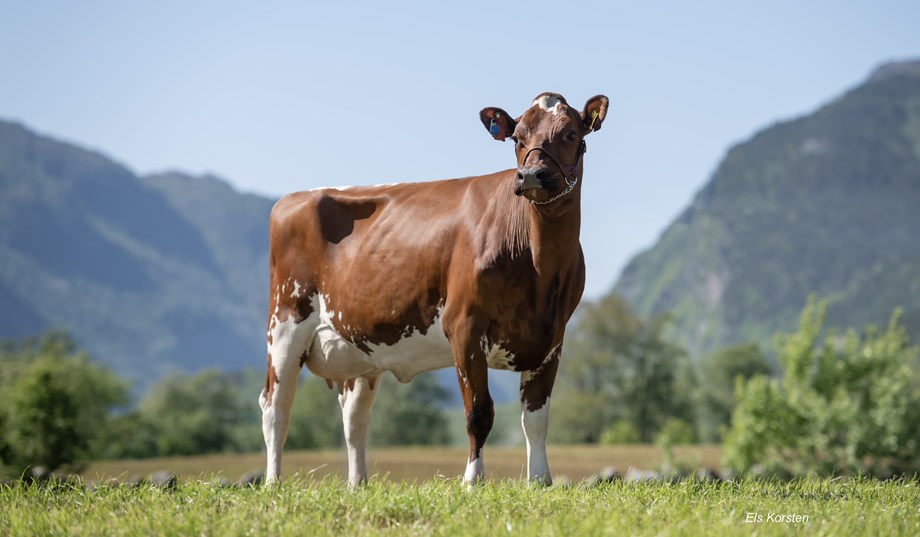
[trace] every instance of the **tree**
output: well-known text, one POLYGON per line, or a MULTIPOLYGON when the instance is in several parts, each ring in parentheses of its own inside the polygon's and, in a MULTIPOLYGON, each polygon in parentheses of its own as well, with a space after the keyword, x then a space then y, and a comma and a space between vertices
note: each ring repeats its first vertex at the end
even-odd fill
POLYGON ((851 329, 841 337, 832 331, 823 332, 826 303, 810 298, 802 313, 798 332, 777 336, 777 349, 782 380, 756 376, 748 380, 738 380, 736 391, 738 404, 733 414, 732 426, 724 442, 725 464, 743 472, 756 464, 775 474, 865 474, 883 477, 920 471, 920 395, 917 362, 920 348, 909 346, 906 334, 899 322, 899 311, 894 311, 884 332, 870 325, 861 336, 851 329))
POLYGON ((663 332, 667 322, 667 317, 656 317, 646 321, 636 315, 622 298, 611 294, 597 303, 588 305, 577 320, 565 348, 565 358, 560 367, 560 384, 553 402, 551 434, 556 440, 568 442, 598 442, 603 430, 618 420, 626 421, 634 428, 642 442, 650 442, 668 417, 677 417, 689 422, 693 421, 691 394, 695 386, 693 371, 682 349, 664 339, 663 332))
MULTIPOLYGON (((422 374, 406 384, 399 383, 387 374, 379 379, 375 389, 379 392, 373 408, 369 441, 374 446, 431 445, 448 444, 449 438, 444 407, 449 395, 431 374, 422 374)), ((324 381, 311 375, 301 381, 295 401, 286 447, 297 449, 331 449, 344 445, 343 423, 336 390, 329 390, 324 381)))
POLYGON ((0 432, 0 463, 16 474, 30 466, 43 466, 52 471, 65 466, 75 466, 97 455, 112 440, 111 411, 127 402, 127 385, 108 369, 91 361, 85 353, 79 352, 71 339, 62 332, 50 332, 40 337, 6 346, 0 354, 0 423, 4 424, 0 432))
POLYGON ((308 374, 300 383, 293 407, 288 437, 285 447, 295 449, 333 449, 344 445, 344 436, 341 411, 338 400, 338 391, 334 388, 330 390, 324 380, 308 374))
POLYGON ((735 404, 734 390, 736 378, 748 379, 756 375, 768 375, 772 372, 769 363, 757 344, 749 342, 724 348, 710 355, 701 365, 701 380, 698 391, 699 395, 700 415, 698 419, 700 426, 700 437, 705 441, 718 441, 721 437, 723 428, 729 424, 735 404))
POLYGON ((241 450, 236 444, 238 437, 235 430, 243 424, 253 422, 254 397, 250 406, 245 405, 239 397, 239 384, 233 376, 216 370, 207 370, 190 376, 176 374, 165 377, 150 388, 138 407, 138 423, 155 432, 157 452, 161 456, 186 455, 241 450))
POLYGON ((371 424, 370 443, 376 446, 445 445, 449 442, 449 435, 444 407, 449 397, 447 390, 439 384, 432 374, 421 374, 405 385, 400 383, 388 375, 381 377, 378 388, 380 392, 374 408, 374 417, 371 424))

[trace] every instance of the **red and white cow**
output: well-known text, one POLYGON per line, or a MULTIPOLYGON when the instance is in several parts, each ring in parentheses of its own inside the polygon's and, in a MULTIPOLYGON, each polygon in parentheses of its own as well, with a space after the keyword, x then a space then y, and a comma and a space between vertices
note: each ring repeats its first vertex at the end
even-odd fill
POLYGON ((327 188, 289 194, 276 203, 270 215, 270 281, 267 374, 260 401, 267 454, 266 481, 280 479, 280 463, 300 369, 304 364, 312 373, 338 385, 348 453, 350 485, 367 480, 365 454, 368 426, 378 378, 388 370, 403 383, 424 372, 454 365, 463 399, 470 447, 464 481, 470 483, 483 478, 483 447, 495 417, 487 380, 488 368, 519 371, 522 423, 528 447, 528 479, 551 484, 545 449, 551 393, 561 354, 566 324, 581 299, 586 271, 579 239, 584 137, 601 128, 609 104, 605 95, 590 98, 581 112, 569 106, 561 94, 543 93, 516 119, 498 107, 481 110, 480 120, 496 140, 514 140, 517 168, 478 177, 369 187, 327 188))

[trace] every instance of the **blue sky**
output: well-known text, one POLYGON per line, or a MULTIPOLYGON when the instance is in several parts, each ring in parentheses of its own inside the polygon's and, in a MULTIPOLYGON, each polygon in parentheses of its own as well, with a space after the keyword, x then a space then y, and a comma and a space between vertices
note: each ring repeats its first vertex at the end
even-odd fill
POLYGON ((629 258, 650 245, 706 181, 727 148, 777 121, 805 114, 863 80, 879 62, 920 57, 920 2, 773 1, 769 2, 456 2, 321 3, 293 2, 6 2, 0 5, 0 118, 21 121, 36 131, 102 151, 140 174, 169 169, 220 175, 241 190, 271 195, 326 185, 366 184, 469 176, 512 167, 512 145, 494 142, 478 122, 479 109, 496 105, 518 115, 538 93, 555 90, 579 107, 595 93, 608 94, 612 105, 603 129, 589 137, 585 168, 582 240, 588 265, 588 296, 594 298, 608 290, 629 258))

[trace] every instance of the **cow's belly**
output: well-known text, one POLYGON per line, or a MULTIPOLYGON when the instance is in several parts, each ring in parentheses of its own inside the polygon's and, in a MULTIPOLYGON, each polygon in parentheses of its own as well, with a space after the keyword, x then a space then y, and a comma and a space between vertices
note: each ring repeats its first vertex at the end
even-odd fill
MULTIPOLYGON (((338 332, 331 321, 335 312, 327 312, 321 304, 318 324, 306 362, 307 367, 316 375, 337 382, 363 376, 375 376, 389 370, 401 382, 408 382, 417 375, 428 371, 453 366, 453 360, 449 342, 442 329, 439 316, 423 335, 419 330, 407 330, 408 334, 392 345, 365 343, 370 352, 365 352, 338 332)), ((340 322, 347 323, 347 316, 340 322)))

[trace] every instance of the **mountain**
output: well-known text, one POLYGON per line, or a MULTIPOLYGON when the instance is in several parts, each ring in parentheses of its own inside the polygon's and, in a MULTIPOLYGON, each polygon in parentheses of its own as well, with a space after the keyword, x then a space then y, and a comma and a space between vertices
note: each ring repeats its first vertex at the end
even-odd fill
POLYGON ((267 219, 273 200, 237 193, 219 179, 209 176, 198 178, 172 173, 140 178, 121 165, 100 154, 36 134, 19 124, 0 121, 0 338, 23 337, 53 326, 68 329, 82 346, 123 375, 144 385, 172 369, 190 370, 216 366, 228 369, 264 364, 264 316, 267 309, 267 219))
POLYGON ((637 256, 626 267, 613 288, 645 316, 670 312, 673 319, 672 336, 697 356, 729 343, 753 340, 769 347, 773 332, 793 328, 809 293, 828 299, 827 324, 839 327, 884 324, 895 307, 904 308, 904 321, 915 339, 920 333, 920 60, 882 65, 862 84, 806 116, 776 124, 731 148, 693 202, 665 231, 653 247, 637 256))

